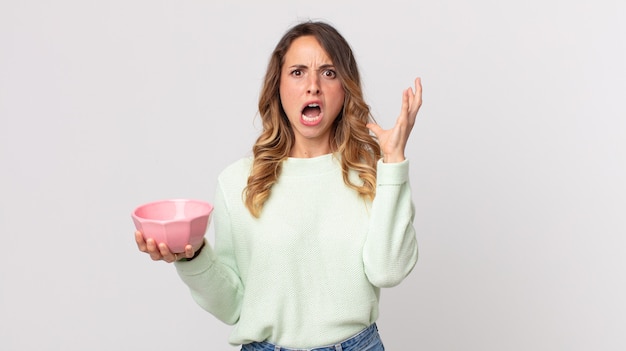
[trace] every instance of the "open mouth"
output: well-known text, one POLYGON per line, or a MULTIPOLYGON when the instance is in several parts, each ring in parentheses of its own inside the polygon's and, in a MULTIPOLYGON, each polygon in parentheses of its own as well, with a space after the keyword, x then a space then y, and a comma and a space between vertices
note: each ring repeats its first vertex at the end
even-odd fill
POLYGON ((305 123, 309 124, 313 123, 313 124, 319 120, 321 116, 321 110, 320 106, 316 103, 312 103, 305 106, 305 107, 302 111, 302 119, 305 123))

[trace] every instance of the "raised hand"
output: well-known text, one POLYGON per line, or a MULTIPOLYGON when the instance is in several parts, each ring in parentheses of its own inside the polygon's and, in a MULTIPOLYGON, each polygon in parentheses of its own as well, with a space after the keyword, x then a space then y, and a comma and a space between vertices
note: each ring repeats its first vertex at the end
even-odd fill
POLYGON ((415 79, 415 92, 411 87, 403 91, 401 111, 396 121, 396 123, 392 129, 385 130, 375 123, 368 123, 367 127, 378 139, 383 155, 383 162, 388 163, 401 162, 406 159, 404 152, 410 134, 415 123, 416 117, 422 103, 422 91, 421 80, 419 77, 415 79))

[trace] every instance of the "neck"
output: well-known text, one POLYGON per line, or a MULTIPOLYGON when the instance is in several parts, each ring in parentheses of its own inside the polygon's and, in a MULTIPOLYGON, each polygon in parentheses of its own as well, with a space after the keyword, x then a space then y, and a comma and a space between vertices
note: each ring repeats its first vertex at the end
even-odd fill
POLYGON ((314 145, 304 145, 296 143, 289 153, 289 156, 295 158, 311 158, 320 156, 328 154, 332 152, 329 143, 318 144, 314 145))

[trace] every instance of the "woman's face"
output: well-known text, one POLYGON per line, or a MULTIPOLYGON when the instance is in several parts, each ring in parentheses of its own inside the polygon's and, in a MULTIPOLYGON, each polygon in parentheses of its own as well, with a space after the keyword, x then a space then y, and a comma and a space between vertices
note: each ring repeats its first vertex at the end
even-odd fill
POLYGON ((294 40, 285 55, 281 73, 280 85, 279 89, 282 106, 290 122, 295 135, 295 144, 290 156, 299 157, 313 157, 330 152, 329 144, 331 127, 343 107, 345 93, 341 82, 338 77, 332 61, 314 36, 303 36, 294 40))

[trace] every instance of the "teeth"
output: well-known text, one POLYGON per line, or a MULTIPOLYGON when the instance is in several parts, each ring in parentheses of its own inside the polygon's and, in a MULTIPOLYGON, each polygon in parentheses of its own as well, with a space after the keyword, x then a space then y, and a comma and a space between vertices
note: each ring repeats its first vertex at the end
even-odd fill
POLYGON ((309 117, 303 114, 302 115, 303 120, 307 121, 308 122, 312 122, 318 119, 319 117, 320 116, 313 117, 309 117))
MULTIPOLYGON (((302 115, 302 119, 307 122, 312 123, 320 119, 320 115, 314 116, 306 116, 303 112, 302 115)), ((320 108, 318 103, 311 103, 307 105, 307 108, 320 108)))

